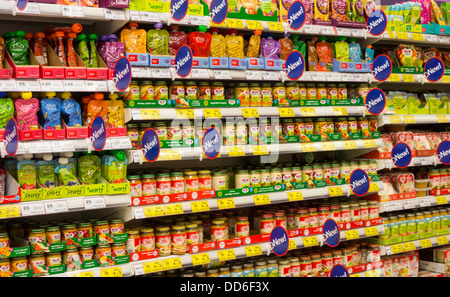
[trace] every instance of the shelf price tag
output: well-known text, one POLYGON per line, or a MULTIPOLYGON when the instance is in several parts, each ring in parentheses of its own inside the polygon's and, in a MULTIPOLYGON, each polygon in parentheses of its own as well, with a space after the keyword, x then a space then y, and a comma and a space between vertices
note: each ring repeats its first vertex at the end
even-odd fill
POLYGON ((316 110, 315 108, 307 107, 303 107, 302 106, 301 111, 303 117, 316 116, 316 110))
POLYGON ((390 124, 401 124, 402 122, 402 118, 399 116, 389 116, 389 120, 390 124))
POLYGON ((287 192, 289 201, 297 201, 304 200, 304 199, 303 195, 301 191, 294 191, 290 192, 287 192))
POLYGON ((22 216, 26 216, 43 215, 45 214, 45 208, 43 203, 25 203, 27 204, 20 205, 20 211, 22 216))
POLYGON ((391 250, 393 254, 403 253, 404 251, 403 245, 401 244, 396 244, 391 246, 391 250))
POLYGON ((94 277, 94 275, 93 271, 88 271, 86 272, 75 273, 70 276, 72 277, 94 277))
POLYGON ((424 36, 421 34, 417 33, 413 33, 411 34, 413 39, 413 40, 418 41, 424 41, 424 36))
POLYGON ((405 32, 396 32, 397 34, 397 38, 400 39, 404 39, 409 40, 409 37, 407 33, 405 32))
POLYGON ((158 272, 163 271, 163 267, 162 262, 161 260, 157 261, 146 262, 142 264, 144 272, 144 274, 146 274, 158 272))
POLYGON ((192 213, 193 212, 202 212, 209 211, 210 209, 208 201, 204 200, 205 201, 199 201, 191 202, 192 213))
POLYGON ((214 75, 217 80, 225 79, 232 80, 231 75, 229 70, 214 70, 214 75))
POLYGON ((191 255, 192 262, 194 266, 209 264, 210 262, 210 258, 208 253, 204 253, 202 254, 195 254, 191 255))
POLYGON ((244 24, 242 20, 240 19, 227 19, 227 22, 226 20, 228 27, 234 28, 243 29, 244 29, 244 24))
POLYGON ((401 78, 400 78, 399 74, 391 74, 389 78, 389 81, 392 82, 401 82, 401 78))
POLYGON ((343 196, 343 191, 341 187, 332 187, 328 188, 328 189, 330 196, 330 197, 343 196))
POLYGON ((16 205, 6 205, 0 206, 0 218, 5 218, 20 217, 20 209, 18 204, 16 205))
POLYGON ((344 150, 345 149, 357 149, 357 146, 355 141, 351 140, 349 141, 343 141, 344 150))
POLYGON ((415 81, 414 76, 410 74, 403 74, 402 77, 403 77, 403 81, 406 82, 410 82, 414 83, 415 81))
POLYGON ((269 195, 265 194, 261 195, 254 195, 253 198, 256 206, 257 205, 262 205, 269 204, 271 203, 269 195))
POLYGON ((432 247, 432 243, 430 239, 423 239, 425 240, 420 240, 420 244, 421 248, 427 248, 432 247))
POLYGON ((416 123, 415 117, 413 116, 403 116, 403 119, 406 124, 411 124, 416 123))
POLYGON ((175 204, 165 204, 164 207, 164 212, 166 216, 169 215, 175 215, 182 214, 184 213, 183 208, 181 203, 177 203, 175 204))
POLYGON ((284 28, 283 23, 279 22, 267 22, 269 30, 272 31, 284 31, 284 28))
POLYGON ((346 231, 345 232, 345 236, 347 240, 349 240, 358 239, 359 237, 358 231, 356 230, 348 230, 346 231))
POLYGON ((154 206, 148 206, 144 207, 144 214, 146 218, 148 218, 164 216, 164 209, 162 205, 156 205, 154 206))
POLYGON ((262 250, 260 245, 256 245, 254 246, 247 246, 246 245, 245 250, 247 257, 250 257, 262 255, 262 250))
POLYGON ((226 149, 229 156, 232 157, 245 156, 245 152, 244 147, 240 146, 241 147, 227 147, 226 149))
POLYGON ((222 118, 221 111, 220 109, 203 109, 205 119, 206 118, 222 118))
POLYGON ((333 107, 333 109, 335 116, 347 116, 348 114, 346 107, 333 107))
POLYGON ((436 116, 438 123, 448 123, 448 119, 447 115, 436 115, 436 116))
POLYGON ((441 204, 447 204, 448 202, 446 196, 437 196, 436 198, 436 202, 438 205, 441 204))
POLYGON ((290 239, 289 242, 288 250, 293 250, 297 249, 297 247, 295 241, 296 240, 290 239))
POLYGON ((363 140, 363 144, 365 148, 376 148, 377 146, 375 140, 365 139, 367 140, 363 140))
POLYGON ((251 146, 252 151, 253 155, 265 155, 269 154, 268 147, 265 145, 258 145, 254 146, 251 146))
POLYGON ((261 21, 256 21, 246 20, 247 28, 251 30, 262 30, 264 29, 261 21))
POLYGON ((304 247, 310 247, 319 245, 318 242, 317 238, 316 236, 312 236, 310 237, 305 237, 301 239, 303 239, 303 243, 304 247))
POLYGON ((176 109, 176 114, 177 118, 180 118, 185 119, 183 118, 190 119, 194 119, 194 110, 192 109, 176 109))
POLYGON ((229 209, 236 208, 234 199, 232 198, 226 198, 224 199, 217 199, 218 207, 221 210, 225 209, 229 209))
POLYGON ((223 261, 235 260, 236 258, 236 257, 235 253, 233 249, 230 249, 226 250, 219 250, 217 251, 219 260, 220 261, 222 262, 223 261))
POLYGON ((436 238, 438 245, 447 245, 449 242, 447 238, 447 236, 439 236, 441 237, 436 237, 436 238))
POLYGON ((161 150, 158 160, 180 160, 182 159, 180 154, 178 150, 161 150))
POLYGON ((84 12, 82 7, 80 6, 61 5, 61 11, 63 16, 68 17, 72 17, 83 18, 84 16, 84 12))
POLYGON ((378 236, 379 235, 377 227, 368 227, 364 229, 365 231, 366 237, 378 236))
POLYGON ((379 190, 379 188, 378 183, 374 182, 371 182, 369 188, 369 192, 378 192, 379 190))
POLYGON ((242 111, 243 117, 246 118, 259 118, 259 114, 257 109, 255 108, 243 108, 242 111))
POLYGON ((414 242, 406 242, 408 243, 403 243, 403 248, 405 252, 412 251, 416 249, 414 242))
POLYGON ((140 113, 142 120, 157 120, 161 119, 160 112, 159 110, 155 109, 142 109, 141 108, 140 113))
POLYGON ((163 270, 181 269, 182 267, 181 261, 180 257, 175 257, 177 258, 163 259, 162 262, 163 270))
POLYGON ((280 117, 287 117, 292 118, 290 117, 295 117, 295 112, 294 114, 293 108, 280 108, 278 109, 280 117))
POLYGON ((262 80, 262 73, 260 71, 256 70, 247 70, 245 71, 246 79, 249 80, 262 80))
POLYGON ((121 267, 111 267, 113 268, 108 268, 102 269, 100 270, 101 276, 102 277, 123 277, 121 267))
POLYGON ((317 150, 315 143, 301 143, 302 152, 316 152, 317 150))
POLYGON ((332 142, 323 142, 322 141, 321 146, 322 151, 335 151, 336 149, 335 144, 332 142))

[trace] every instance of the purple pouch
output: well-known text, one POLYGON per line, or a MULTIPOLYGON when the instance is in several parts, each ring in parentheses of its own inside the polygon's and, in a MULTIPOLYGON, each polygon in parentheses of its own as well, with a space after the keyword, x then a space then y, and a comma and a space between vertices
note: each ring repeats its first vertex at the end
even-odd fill
POLYGON ((279 41, 274 40, 272 36, 268 35, 267 38, 263 38, 261 39, 260 52, 263 57, 269 59, 279 59, 278 53, 279 54, 281 50, 281 46, 279 41))
POLYGON ((129 0, 100 0, 99 3, 99 7, 104 8, 129 8, 129 0))
POLYGON ((113 69, 118 59, 124 55, 124 45, 121 41, 117 41, 117 37, 113 34, 112 34, 108 36, 108 40, 105 44, 103 52, 101 56, 107 65, 107 67, 113 69))

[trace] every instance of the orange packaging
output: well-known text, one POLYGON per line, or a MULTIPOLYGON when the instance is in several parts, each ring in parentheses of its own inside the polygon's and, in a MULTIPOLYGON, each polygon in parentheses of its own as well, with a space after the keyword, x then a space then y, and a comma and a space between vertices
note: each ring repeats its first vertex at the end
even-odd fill
POLYGON ((56 43, 57 41, 57 54, 64 66, 68 66, 67 61, 65 55, 64 43, 63 38, 65 35, 63 31, 58 31, 56 32, 55 33, 55 37, 57 38, 56 43))
POLYGON ((37 60, 42 66, 46 66, 48 65, 47 52, 47 47, 45 39, 44 41, 45 35, 45 34, 41 32, 39 32, 35 34, 36 38, 36 39, 34 43, 34 47, 33 52, 37 60))
POLYGON ((87 108, 87 116, 86 121, 88 125, 91 125, 94 119, 98 116, 104 117, 103 118, 106 124, 109 121, 107 120, 108 102, 101 99, 104 97, 102 93, 96 93, 93 95, 93 99, 89 101, 87 108))
POLYGON ((77 6, 79 5, 79 1, 77 0, 57 0, 57 4, 64 5, 70 5, 77 6))
POLYGON ((317 50, 318 62, 318 71, 332 71, 332 63, 333 59, 332 52, 330 44, 326 41, 326 37, 325 36, 321 36, 316 46, 317 50))
POLYGON ((91 7, 98 7, 99 5, 99 1, 97 0, 80 0, 80 6, 91 7))
POLYGON ((68 66, 73 67, 77 67, 77 60, 76 53, 74 48, 73 41, 77 36, 77 34, 71 32, 67 34, 67 60, 68 66))

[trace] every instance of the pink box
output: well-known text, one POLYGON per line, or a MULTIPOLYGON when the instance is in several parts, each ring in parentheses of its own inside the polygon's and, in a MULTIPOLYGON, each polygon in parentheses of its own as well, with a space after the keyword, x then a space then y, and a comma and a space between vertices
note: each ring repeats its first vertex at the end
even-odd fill
POLYGON ((88 128, 87 126, 77 127, 67 127, 64 121, 62 119, 63 126, 66 132, 66 133, 65 137, 68 139, 81 139, 88 138, 88 128))
POLYGON ((65 139, 66 134, 66 130, 64 128, 60 129, 53 129, 55 130, 49 129, 43 129, 41 126, 41 128, 43 132, 43 139, 48 140, 58 140, 65 139))
POLYGON ((56 79, 64 79, 65 77, 65 68, 63 64, 57 55, 51 47, 47 47, 48 66, 44 66, 40 65, 40 72, 41 78, 56 79))
POLYGON ((127 136, 127 128, 125 127, 121 127, 119 128, 107 128, 106 131, 106 136, 109 137, 120 137, 127 136))
POLYGON ((86 68, 87 72, 87 79, 94 79, 103 80, 108 79, 108 68, 104 62, 101 57, 98 53, 96 53, 99 67, 95 68, 90 68, 88 67, 86 68))
POLYGON ((246 236, 242 237, 242 245, 247 245, 264 242, 268 242, 270 239, 270 234, 257 234, 259 235, 254 235, 246 236))
POLYGON ((19 133, 19 141, 37 140, 42 139, 43 139, 43 129, 30 130, 26 131, 27 130, 21 130, 20 128, 18 129, 19 133))
POLYGON ((0 69, 0 79, 8 79, 12 77, 12 69, 10 65, 6 59, 5 59, 3 63, 4 68, 2 69, 0 69))
POLYGON ((65 75, 66 79, 86 79, 87 75, 87 70, 86 66, 77 53, 77 63, 78 67, 65 67, 65 75))
POLYGON ((29 55, 30 65, 16 65, 12 59, 7 51, 5 51, 6 55, 6 60, 12 68, 12 77, 15 78, 40 78, 40 66, 32 52, 29 49, 29 55))

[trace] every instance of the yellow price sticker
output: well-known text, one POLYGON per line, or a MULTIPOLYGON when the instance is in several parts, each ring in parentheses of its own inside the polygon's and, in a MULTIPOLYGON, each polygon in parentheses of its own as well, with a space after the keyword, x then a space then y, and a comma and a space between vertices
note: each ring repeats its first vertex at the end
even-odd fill
POLYGON ((335 151, 336 149, 335 144, 332 142, 322 142, 321 145, 322 151, 335 151))
POLYGON ((205 253, 201 254, 195 254, 191 255, 191 257, 193 265, 194 266, 209 264, 210 262, 210 258, 208 253, 205 253))
POLYGON ((205 119, 206 118, 222 118, 221 112, 220 109, 203 109, 205 119))
POLYGON ((235 253, 233 249, 230 249, 226 250, 219 250, 217 251, 219 260, 220 261, 222 262, 223 261, 235 260, 236 258, 236 257, 235 253))
POLYGON ((217 199, 218 207, 221 210, 225 209, 229 209, 236 208, 234 199, 232 198, 226 198, 224 199, 217 199))
POLYGON ((448 123, 448 119, 447 115, 436 115, 438 123, 448 123))
POLYGON ((444 83, 450 83, 450 76, 443 76, 441 80, 443 84, 444 83))
POLYGON ((447 204, 448 202, 446 197, 444 196, 437 196, 436 198, 436 202, 438 205, 441 204, 447 204))
POLYGON ((409 38, 408 34, 405 32, 397 32, 397 35, 398 39, 404 39, 408 40, 409 38))
POLYGON ((182 214, 184 213, 183 208, 181 203, 177 203, 175 204, 165 204, 164 207, 164 212, 166 216, 171 215, 175 215, 182 214))
POLYGON ((176 114, 177 118, 188 119, 194 119, 194 110, 192 109, 176 109, 176 114))
POLYGON ((403 121, 407 124, 412 124, 416 123, 416 121, 415 116, 411 115, 409 116, 403 116, 403 121))
POLYGON ((424 38, 422 34, 414 33, 410 34, 412 35, 413 40, 418 41, 424 41, 424 38))
POLYGON ((345 233, 345 236, 347 240, 349 240, 358 239, 359 237, 358 231, 356 230, 347 230, 343 233, 345 233))
POLYGON ((357 149, 357 146, 355 141, 351 140, 347 141, 343 141, 343 143, 344 149, 348 150, 349 149, 357 149))
POLYGON ((302 152, 316 152, 317 150, 315 143, 301 143, 302 152))
POLYGON ((447 236, 439 236, 441 237, 436 237, 436 238, 438 245, 447 245, 449 242, 447 236))
POLYGON ((391 250, 393 254, 403 253, 404 252, 403 245, 401 244, 396 244, 391 246, 391 250))
POLYGON ((420 244, 421 248, 427 248, 432 247, 432 243, 430 239, 423 239, 425 240, 420 240, 420 244))
POLYGON ((365 277, 376 277, 375 272, 376 271, 369 270, 365 272, 365 277))
POLYGON ((374 182, 371 182, 369 186, 369 192, 378 192, 379 190, 379 188, 378 183, 374 182))
POLYGON ((350 274, 349 277, 359 277, 361 276, 357 273, 353 274, 350 274))
POLYGON ((225 21, 221 22, 223 23, 217 24, 212 21, 210 21, 210 26, 213 27, 227 27, 227 22, 225 21))
POLYGON ((70 275, 73 277, 94 277, 94 275, 93 271, 86 271, 88 272, 83 272, 77 273, 70 275))
POLYGON ((289 201, 297 201, 304 200, 303 195, 301 191, 294 191, 290 192, 287 192, 289 201))
POLYGON ((253 197, 255 205, 264 205, 269 204, 271 203, 269 195, 265 194, 261 195, 254 195, 253 197))
POLYGON ((377 146, 376 142, 374 141, 376 140, 367 139, 365 140, 363 140, 363 144, 365 148, 376 148, 377 146))
POLYGON ((102 269, 100 270, 101 276, 102 277, 123 277, 121 267, 111 267, 113 268, 108 268, 102 269))
POLYGON ((269 154, 269 153, 267 145, 256 145, 258 146, 253 146, 251 147, 253 155, 265 155, 269 154))
POLYGON ((178 257, 175 258, 165 259, 162 260, 163 270, 181 269, 182 268, 181 259, 178 257))
POLYGON ((232 157, 245 156, 245 152, 244 147, 240 146, 241 147, 226 147, 227 152, 230 157, 232 157))
POLYGON ((397 74, 391 74, 389 77, 389 81, 392 82, 401 82, 401 79, 399 75, 397 74))
POLYGON ((392 124, 401 124, 402 122, 402 118, 399 116, 389 116, 389 122, 392 124))
POLYGON ((296 240, 290 239, 289 242, 288 250, 293 250, 297 249, 297 247, 295 241, 296 240))
POLYGON ((292 108, 278 108, 280 117, 295 117, 295 114, 292 108))
POLYGON ((201 201, 203 200, 199 201, 191 202, 192 213, 193 212, 202 212, 209 211, 210 209, 208 201, 205 200, 201 201))
POLYGON ((414 242, 406 242, 408 243, 403 243, 403 248, 405 252, 417 250, 416 249, 414 242))
POLYGON ((143 269, 145 274, 153 273, 163 271, 163 265, 161 260, 157 261, 147 262, 143 263, 143 269))
POLYGON ((182 159, 180 154, 178 150, 161 150, 159 155, 158 160, 180 160, 182 159))
POLYGON ((379 235, 378 230, 376 227, 368 227, 364 229, 366 236, 367 237, 377 236, 379 235))
POLYGON ((13 204, 15 205, 6 205, 0 206, 0 218, 7 218, 20 217, 20 209, 18 204, 13 204))
POLYGON ((395 32, 388 30, 387 31, 389 38, 394 39, 396 39, 396 35, 395 32))
POLYGON ((303 243, 304 247, 310 247, 319 245, 318 242, 317 238, 316 236, 312 236, 310 237, 305 237, 301 239, 303 239, 303 243))
POLYGON ((262 30, 264 29, 261 21, 254 21, 246 20, 247 28, 251 30, 262 30))
POLYGON ((250 257, 262 255, 262 249, 260 245, 256 245, 254 246, 247 246, 246 245, 245 250, 247 257, 250 257))
POLYGON ((244 24, 242 20, 240 19, 227 19, 227 24, 229 28, 235 28, 244 29, 244 24))
POLYGON ((315 108, 307 107, 303 107, 302 106, 301 111, 303 117, 308 116, 316 116, 316 110, 315 108))
POLYGON ((259 118, 259 114, 257 109, 255 108, 243 108, 242 111, 243 117, 246 118, 259 118))
POLYGON ((328 188, 328 190, 331 198, 332 197, 343 196, 343 191, 341 187, 332 187, 328 188))
POLYGON ((335 116, 346 116, 348 115, 347 108, 345 107, 333 107, 333 109, 335 116))
POLYGON ((157 120, 161 119, 160 112, 159 110, 155 109, 141 109, 140 112, 142 120, 157 120))
POLYGON ((147 206, 143 208, 144 214, 146 218, 148 218, 164 216, 164 209, 162 205, 156 205, 154 206, 147 206))
POLYGON ((403 81, 406 82, 412 82, 414 83, 415 81, 414 76, 410 74, 403 74, 402 77, 403 77, 403 81))
POLYGON ((267 22, 269 30, 272 31, 284 31, 284 28, 283 23, 277 22, 267 22))

